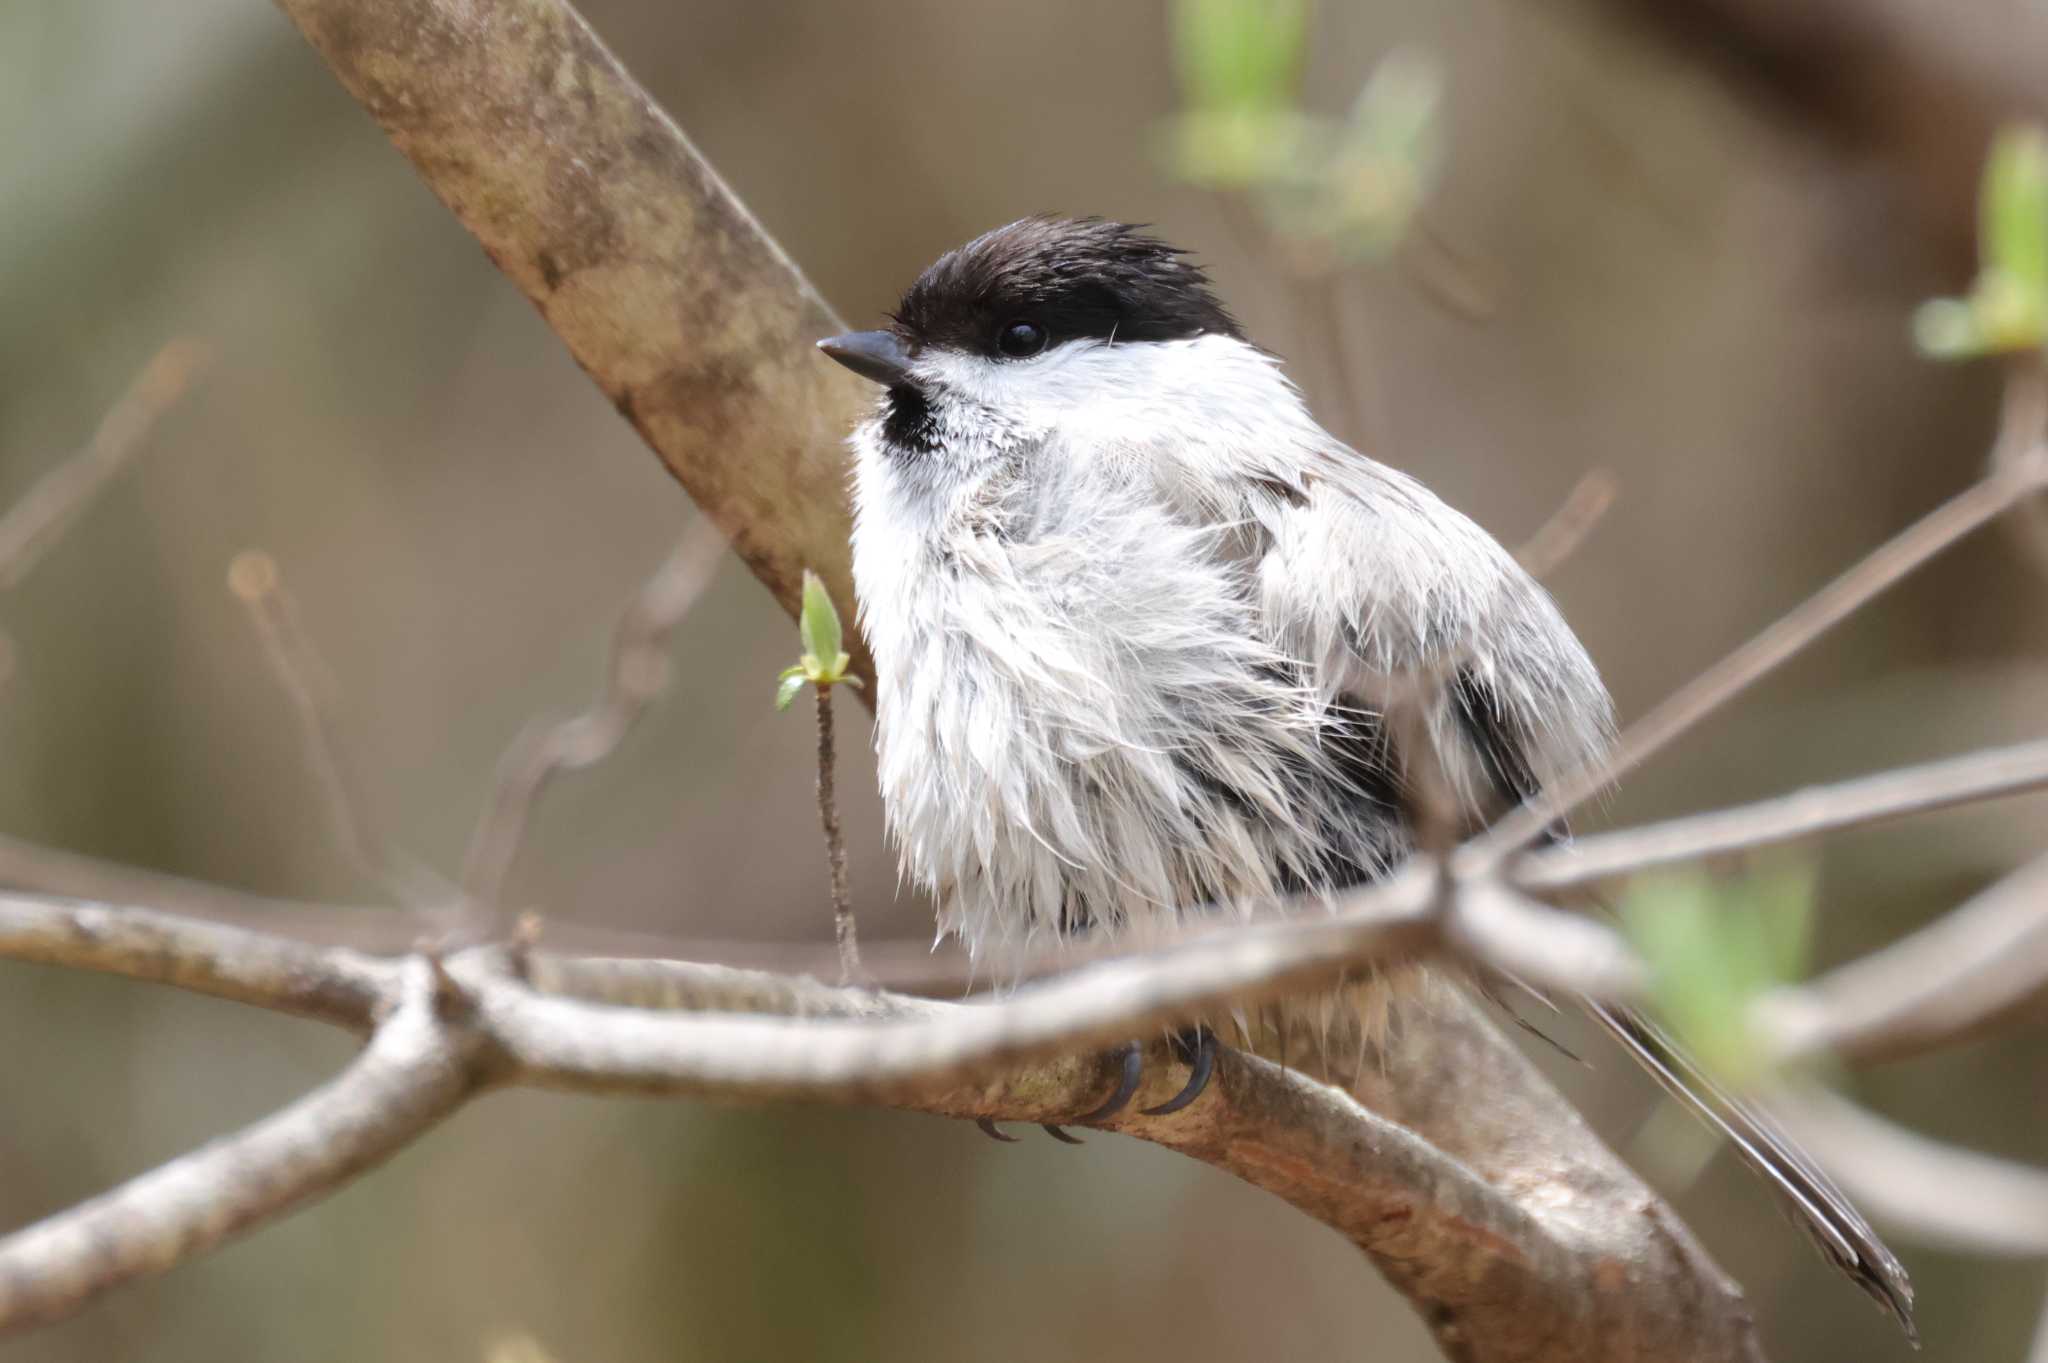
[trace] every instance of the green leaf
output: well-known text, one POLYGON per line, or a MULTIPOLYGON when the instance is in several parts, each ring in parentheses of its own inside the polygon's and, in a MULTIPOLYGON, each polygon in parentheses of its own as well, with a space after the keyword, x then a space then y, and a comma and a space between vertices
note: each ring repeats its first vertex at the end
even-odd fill
POLYGON ((786 711, 797 695, 809 681, 801 668, 791 668, 783 673, 776 689, 775 706, 778 711, 786 711))
POLYGON ((813 573, 807 569, 804 574, 802 603, 799 621, 801 640, 806 651, 806 663, 815 669, 822 660, 842 657, 842 633, 839 618, 824 583, 813 573))
POLYGON ((1798 977, 1804 968, 1814 886, 1811 870, 1793 863, 1736 879, 1715 880, 1695 871, 1643 877, 1631 885, 1621 909, 1625 929, 1651 969, 1653 996, 1659 1012, 1706 1066, 1740 1084, 1757 1078, 1764 1059, 1747 1025, 1749 1005, 1763 992, 1798 977))
POLYGON ((1982 268, 2009 276, 2012 282, 2038 299, 2048 299, 2048 134, 2034 126, 2010 126, 2000 132, 1991 148, 1985 172, 1980 210, 1982 268))
POLYGON ((1178 0, 1173 14, 1173 39, 1177 70, 1186 101, 1198 111, 1213 112, 1284 109, 1294 103, 1305 52, 1310 8, 1308 0, 1178 0))
POLYGON ((1278 180, 1311 176, 1328 156, 1323 149, 1333 138, 1327 122, 1287 109, 1198 110, 1174 118, 1164 126, 1163 160, 1178 179, 1208 190, 1239 190, 1278 180))
POLYGON ((1979 198, 1980 269, 1968 298, 1933 300, 1915 311, 1914 336, 1923 353, 1946 359, 2034 351, 2048 344, 2048 134, 2036 126, 2014 125, 1999 132, 1988 156, 1979 198))

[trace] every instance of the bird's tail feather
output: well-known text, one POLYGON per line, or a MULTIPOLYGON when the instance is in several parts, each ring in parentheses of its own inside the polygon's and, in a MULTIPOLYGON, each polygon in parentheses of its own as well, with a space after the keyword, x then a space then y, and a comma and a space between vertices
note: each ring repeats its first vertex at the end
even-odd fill
POLYGON ((1668 1094, 1725 1137, 1741 1160, 1773 1190, 1787 1214, 1829 1260, 1838 1266, 1898 1322, 1917 1347, 1918 1340, 1912 1314, 1913 1290, 1904 1268, 1829 1177, 1765 1112, 1727 1092, 1660 1027, 1639 1013, 1583 999, 1583 1005, 1649 1072, 1668 1094))

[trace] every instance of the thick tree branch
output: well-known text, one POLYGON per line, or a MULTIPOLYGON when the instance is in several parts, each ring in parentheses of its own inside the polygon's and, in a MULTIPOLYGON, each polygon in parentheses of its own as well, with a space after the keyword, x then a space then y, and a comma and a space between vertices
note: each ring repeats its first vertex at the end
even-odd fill
MULTIPOLYGON (((867 384, 817 357, 811 342, 844 329, 829 308, 668 118, 632 80, 571 7, 556 0, 277 0, 336 75, 520 289, 787 610, 797 612, 805 567, 822 575, 845 616, 852 616, 843 437, 872 398, 867 384)), ((873 688, 872 668, 862 641, 848 634, 856 672, 873 688)))
MULTIPOLYGON (((268 958, 300 959, 299 978, 338 962, 322 989, 351 989, 372 1008, 404 999, 348 1074, 277 1118, 0 1244, 0 1327, 50 1317, 119 1282, 204 1250, 220 1238, 330 1187, 451 1111, 476 1082, 733 1098, 879 1099, 913 1110, 967 1118, 1050 1121, 1094 1105, 1112 1083, 1104 1063, 1075 1055, 1080 1037, 1130 1035, 1135 1023, 1096 1024, 1074 1006, 1114 990, 1115 973, 1038 984, 999 1004, 950 1004, 686 962, 604 962, 484 947, 445 960, 379 961, 371 978, 344 952, 318 950, 240 930, 199 928, 142 911, 16 899, 14 932, 0 951, 124 973, 299 1012, 302 987, 263 968, 268 958), (965 1033, 986 1053, 1043 1057, 1019 1069, 952 1065, 946 1039, 965 1033), (688 1010, 662 1014, 535 993, 535 986, 688 1010), (863 1054, 890 1056, 864 1079, 831 1068, 863 1054), (1022 1046, 1007 1039, 1016 1016, 1038 1021, 1022 1046), (826 1048, 825 1067, 796 1063, 813 1044, 826 1048), (65 929, 82 921, 97 925, 89 939, 65 929)), ((1166 1118, 1136 1111, 1180 1086, 1164 1043, 1154 1045, 1147 1092, 1110 1126, 1234 1172, 1345 1234, 1415 1300, 1452 1357, 1480 1359, 1671 1360, 1759 1358, 1740 1296, 1653 1197, 1466 1004, 1449 995, 1433 1004, 1430 1050, 1389 1053, 1372 1093, 1381 1113, 1310 1077, 1246 1054, 1226 1057, 1204 1102, 1166 1118), (1487 1095, 1483 1133, 1465 1117, 1487 1095), (1448 1143, 1422 1136, 1430 1126, 1454 1132, 1448 1143)), ((1409 900, 1428 902, 1427 884, 1412 876, 1385 916, 1399 929, 1409 900)))

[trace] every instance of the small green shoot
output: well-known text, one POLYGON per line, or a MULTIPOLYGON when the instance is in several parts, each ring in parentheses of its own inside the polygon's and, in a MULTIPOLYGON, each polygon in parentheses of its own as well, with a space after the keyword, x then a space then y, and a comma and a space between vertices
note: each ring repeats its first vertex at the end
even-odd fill
POLYGON ((849 671, 853 659, 844 649, 841 623, 826 586, 815 573, 805 570, 799 616, 799 636, 804 651, 800 661, 780 673, 776 694, 776 709, 786 710, 806 684, 815 687, 818 734, 817 769, 817 798, 826 847, 842 984, 862 979, 850 893, 845 846, 836 803, 834 722, 831 688, 841 683, 860 686, 860 679, 849 671))
POLYGON ((843 633, 838 614, 821 579, 806 569, 799 620, 799 633, 804 652, 799 662, 783 670, 779 675, 775 704, 778 710, 786 710, 806 683, 824 688, 843 683, 859 687, 860 679, 849 672, 852 659, 842 648, 843 633))
POLYGON ((1435 62, 1413 51, 1392 52, 1372 70, 1346 119, 1311 114, 1300 107, 1300 86, 1311 34, 1311 7, 1306 0, 1178 0, 1173 14, 1173 54, 1183 96, 1183 111, 1163 128, 1162 155, 1176 178, 1203 189, 1247 194, 1272 230, 1302 249, 1299 255, 1331 265, 1383 257, 1398 244, 1435 180, 1440 160, 1442 79, 1435 62))
POLYGON ((1979 272, 1968 297, 1936 299, 1923 304, 1914 317, 1914 335, 1922 351, 1938 359, 1955 359, 2038 351, 2048 344, 2048 133, 2038 126, 2013 125, 1997 135, 1987 160, 1980 198, 1979 272))

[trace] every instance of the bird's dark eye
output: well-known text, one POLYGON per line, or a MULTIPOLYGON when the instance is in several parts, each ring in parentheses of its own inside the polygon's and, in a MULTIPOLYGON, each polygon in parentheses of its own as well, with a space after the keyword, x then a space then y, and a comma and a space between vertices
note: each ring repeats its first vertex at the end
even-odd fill
POLYGON ((1048 338, 1046 331, 1035 323, 1020 320, 1007 323, 997 337, 997 347, 1004 356, 1012 358, 1024 358, 1037 354, 1045 348, 1048 338))

